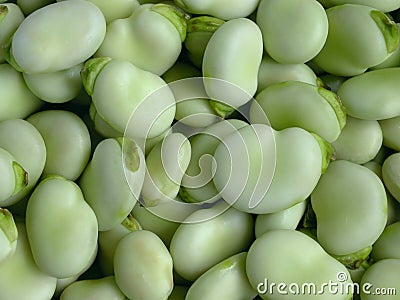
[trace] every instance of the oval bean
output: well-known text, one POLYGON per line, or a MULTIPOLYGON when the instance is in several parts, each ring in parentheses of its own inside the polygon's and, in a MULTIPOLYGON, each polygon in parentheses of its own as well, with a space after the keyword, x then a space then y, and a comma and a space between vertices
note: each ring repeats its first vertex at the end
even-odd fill
MULTIPOLYGON (((327 252, 333 255, 348 255, 356 253, 372 245, 378 238, 383 231, 387 221, 387 200, 384 185, 376 174, 367 168, 351 162, 342 160, 337 160, 330 164, 325 174, 322 175, 320 180, 311 195, 311 203, 317 219, 317 231, 318 241, 327 252)), ((353 258, 357 261, 359 257, 353 258)))
POLYGON ((215 175, 213 181, 222 198, 239 210, 246 212, 261 214, 277 212, 290 207, 306 199, 314 189, 321 175, 323 158, 320 146, 313 135, 301 128, 293 127, 277 132, 267 125, 261 124, 253 124, 240 128, 234 133, 222 139, 214 154, 216 165, 215 175), (308 169, 307 174, 300 170, 308 169))
POLYGON ((198 210, 185 219, 185 223, 179 225, 171 241, 170 251, 174 264, 174 269, 179 275, 188 280, 193 281, 213 266, 232 255, 236 254, 245 250, 249 245, 252 239, 254 222, 252 218, 249 214, 241 212, 223 203, 220 203, 211 208, 198 210), (226 207, 224 213, 215 216, 215 211, 221 207, 226 207))
POLYGON ((94 56, 101 57, 108 57, 126 60, 140 68, 158 75, 162 75, 166 71, 175 63, 182 49, 182 42, 185 38, 186 32, 186 20, 187 16, 183 12, 172 5, 164 4, 144 4, 135 9, 129 17, 115 20, 107 25, 107 31, 104 39, 94 56))
POLYGON ((268 124, 276 130, 281 130, 290 127, 299 127, 317 134, 328 142, 332 142, 337 139, 346 123, 346 114, 342 105, 336 94, 321 87, 298 81, 288 81, 272 85, 261 91, 255 98, 256 102, 253 102, 250 108, 250 119, 251 123, 257 123, 268 124))
POLYGON ((252 20, 242 18, 231 20, 226 22, 219 27, 211 37, 208 43, 203 57, 202 72, 206 91, 210 98, 216 101, 211 103, 212 106, 221 117, 225 117, 235 109, 249 101, 255 93, 257 89, 258 72, 262 57, 263 48, 261 32, 259 28, 252 20))
POLYGON ((352 77, 345 81, 338 90, 338 94, 346 110, 347 114, 353 117, 369 120, 380 120, 400 116, 400 87, 398 83, 400 79, 400 68, 388 68, 377 70, 369 71, 357 76, 352 77))
POLYGON ((1 298, 6 299, 35 300, 51 299, 55 291, 57 279, 46 273, 41 271, 36 264, 32 256, 30 247, 24 223, 17 221, 16 224, 18 232, 18 237, 16 250, 14 254, 6 260, 0 263, 0 280, 1 298))
POLYGON ((74 276, 88 269, 92 263, 97 251, 98 226, 96 216, 90 207, 85 201, 78 185, 71 181, 58 176, 53 176, 41 181, 32 194, 29 199, 26 211, 26 223, 27 233, 32 252, 33 258, 40 269, 47 274, 59 278, 64 278, 74 276))
POLYGON ((119 242, 115 251, 114 260, 115 279, 118 286, 127 297, 133 299, 158 299, 160 300, 167 299, 171 293, 173 288, 173 262, 170 254, 160 238, 152 232, 144 230, 140 230, 129 233, 119 242))
POLYGON ((42 73, 55 72, 73 67, 83 62, 92 56, 100 45, 104 38, 106 30, 106 23, 103 15, 99 8, 88 1, 77 0, 58 2, 42 7, 31 14, 23 21, 14 34, 11 45, 10 54, 11 56, 8 61, 15 62, 14 66, 26 73, 42 73))
POLYGON ((92 160, 88 164, 79 180, 79 184, 81 188, 86 201, 91 207, 96 215, 99 229, 101 231, 109 230, 124 220, 129 214, 137 202, 143 184, 145 173, 144 155, 138 146, 131 140, 127 138, 123 139, 113 139, 109 138, 101 141, 97 146, 93 154, 92 160))
POLYGON ((59 175, 71 180, 76 180, 82 173, 89 159, 91 152, 91 142, 89 132, 83 121, 75 114, 71 112, 62 110, 46 110, 31 115, 26 120, 34 126, 40 132, 46 146, 46 161, 42 175, 44 176, 54 174, 59 175))
POLYGON ((322 49, 313 60, 317 65, 327 72, 335 75, 344 76, 352 76, 364 73, 367 69, 383 62, 397 47, 399 42, 397 25, 385 14, 369 6, 350 4, 343 4, 326 9, 329 25, 327 39, 322 49))
POLYGON ((328 18, 322 5, 317 0, 288 0, 284 1, 276 0, 261 0, 257 10, 257 23, 261 30, 263 35, 264 47, 269 56, 280 63, 289 64, 299 64, 307 62, 316 56, 321 50, 324 45, 328 35, 328 18))

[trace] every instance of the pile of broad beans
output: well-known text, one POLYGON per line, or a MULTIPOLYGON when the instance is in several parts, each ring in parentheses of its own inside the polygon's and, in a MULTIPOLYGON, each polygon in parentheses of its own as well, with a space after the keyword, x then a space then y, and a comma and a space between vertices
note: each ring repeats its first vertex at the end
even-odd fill
POLYGON ((400 96, 399 0, 177 0, 173 1, 129 0, 15 0, 0 3, 0 300, 89 300, 169 300, 336 299, 387 300, 400 298, 400 96))

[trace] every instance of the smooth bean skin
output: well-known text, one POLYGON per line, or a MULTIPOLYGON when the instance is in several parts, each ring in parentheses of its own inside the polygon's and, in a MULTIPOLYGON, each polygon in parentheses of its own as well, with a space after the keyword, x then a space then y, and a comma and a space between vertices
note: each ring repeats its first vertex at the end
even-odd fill
POLYGON ((214 154, 216 162, 216 168, 213 181, 222 198, 239 210, 251 213, 261 214, 277 212, 290 207, 304 200, 311 194, 321 175, 323 158, 320 146, 314 136, 303 129, 296 127, 288 128, 281 131, 276 131, 264 124, 253 124, 241 128, 236 132, 222 139, 214 154), (299 171, 307 168, 307 174, 299 171))
POLYGON ((179 191, 181 181, 189 164, 191 155, 191 146, 189 141, 182 133, 173 133, 168 135, 152 149, 146 158, 146 171, 143 184, 141 191, 141 196, 145 205, 148 206, 155 206, 163 202, 175 199, 179 191))
POLYGON ((385 189, 383 184, 377 175, 367 168, 351 162, 343 160, 336 160, 330 164, 325 174, 322 175, 320 180, 311 195, 311 203, 317 219, 317 233, 318 241, 327 252, 334 255, 348 255, 354 253, 372 245, 378 238, 383 231, 387 221, 387 201, 385 189))
POLYGON ((0 88, 2 91, 2 100, 0 103, 0 121, 8 120, 10 119, 25 118, 41 108, 43 102, 31 92, 24 81, 22 74, 14 69, 13 67, 5 63, 0 65, 0 88))
POLYGON ((361 300, 394 300, 398 298, 397 292, 400 288, 399 281, 400 283, 400 259, 385 259, 375 263, 366 270, 362 278, 361 282, 361 286, 362 286, 368 283, 368 287, 369 287, 366 291, 362 290, 361 293, 361 300), (382 293, 385 287, 387 292, 389 288, 395 289, 396 293, 388 294, 382 293), (381 291, 379 294, 378 287, 381 291))
POLYGON ((132 232, 123 238, 119 242, 115 251, 114 262, 115 279, 118 286, 125 295, 130 299, 145 300, 149 299, 160 300, 167 299, 171 293, 173 288, 173 262, 170 254, 160 238, 152 232, 144 230, 141 230, 132 232))
POLYGON ((10 211, 6 209, 0 208, 0 264, 8 259, 13 256, 16 250, 18 237, 18 232, 13 216, 10 211))
POLYGON ((259 3, 259 0, 249 0, 245 1, 237 0, 233 1, 225 0, 206 0, 201 2, 194 0, 174 0, 175 3, 182 8, 192 14, 210 15, 224 20, 228 20, 245 17, 249 16, 253 11, 255 11, 259 3))
POLYGON ((335 158, 341 160, 347 160, 358 164, 362 164, 371 160, 376 156, 382 145, 383 137, 382 130, 377 121, 373 120, 365 120, 349 117, 347 117, 346 124, 338 138, 332 143, 332 145, 335 151, 335 158))
POLYGON ((187 21, 187 28, 186 37, 184 41, 184 46, 188 52, 188 56, 190 60, 196 67, 201 68, 205 50, 209 41, 211 37, 214 33, 225 21, 218 18, 213 17, 205 15, 207 16, 197 16, 193 17, 187 21))
POLYGON ((328 35, 328 18, 322 5, 316 0, 289 0, 284 1, 276 0, 261 0, 257 10, 257 14, 256 21, 261 30, 263 35, 264 47, 269 56, 278 62, 288 64, 299 64, 307 62, 317 55, 323 47, 328 35))
MULTIPOLYGON (((262 235, 253 242, 248 252, 246 262, 246 272, 253 289, 264 289, 266 292, 258 295, 263 299, 273 300, 284 299, 288 299, 288 296, 277 292, 277 288, 270 290, 265 285, 265 280, 268 280, 267 285, 274 283, 285 283, 287 287, 292 283, 297 283, 300 287, 304 283, 314 283, 317 288, 328 282, 332 282, 336 283, 338 287, 351 283, 350 275, 344 266, 325 252, 323 248, 315 241, 306 235, 298 231, 281 229, 283 230, 272 230, 262 235), (338 274, 342 274, 347 275, 347 280, 341 282, 337 279, 338 274), (293 245, 296 245, 296 249, 293 249, 293 245)), ((343 293, 330 293, 328 289, 325 289, 323 294, 299 293, 295 294, 286 289, 291 299, 341 299, 345 300, 350 299, 352 295, 347 295, 343 293)))
POLYGON ((67 69, 52 73, 32 74, 23 73, 24 80, 30 90, 40 99, 52 103, 62 103, 70 101, 79 95, 83 87, 80 74, 83 64, 79 64, 67 69))
POLYGON ((317 0, 326 7, 330 7, 349 3, 363 5, 373 7, 383 12, 389 12, 397 9, 400 8, 400 1, 398 0, 382 0, 378 2, 373 0, 317 0))
MULTIPOLYGON (((129 137, 142 138, 150 138, 158 136, 167 130, 171 125, 173 121, 176 109, 175 101, 172 92, 161 77, 141 69, 127 61, 113 59, 106 64, 102 69, 93 70, 97 77, 92 83, 91 88, 88 92, 100 117, 116 130, 121 132, 125 132, 129 137), (130 122, 131 117, 135 120, 130 122), (113 102, 108 100, 113 98, 113 102)), ((91 73, 90 69, 90 65, 93 61, 89 60, 86 64, 89 74, 91 73)))
POLYGON ((186 125, 200 128, 208 126, 216 122, 220 119, 212 108, 207 94, 205 90, 203 81, 200 77, 202 72, 190 64, 177 61, 168 71, 164 73, 162 77, 168 84, 174 94, 176 103, 176 108, 175 119, 186 125))
POLYGON ((321 87, 298 81, 288 81, 272 85, 261 91, 255 98, 256 102, 253 102, 250 108, 250 119, 251 123, 257 123, 268 124, 276 130, 281 130, 290 127, 299 127, 317 134, 328 142, 332 142, 337 139, 346 123, 346 115, 342 106, 336 94, 321 87))
POLYGON ((204 54, 202 68, 202 73, 205 78, 204 83, 206 91, 210 98, 223 103, 217 104, 212 107, 223 117, 234 109, 248 102, 256 92, 257 88, 258 74, 259 67, 262 59, 263 47, 262 35, 258 26, 251 20, 243 18, 239 18, 225 22, 213 34, 208 43, 204 54), (216 78, 220 80, 212 80, 212 78, 216 78), (210 81, 206 78, 211 77, 210 81))
POLYGON ((0 63, 5 63, 5 47, 7 43, 13 34, 24 19, 25 17, 19 6, 13 3, 5 3, 0 5, 0 59, 0 63))
POLYGON ((26 223, 27 233, 32 252, 33 258, 40 269, 47 274, 59 278, 64 278, 73 276, 80 273, 89 268, 93 261, 93 257, 96 256, 97 250, 98 227, 96 217, 93 211, 85 201, 78 185, 71 181, 56 175, 55 177, 49 177, 40 182, 30 197, 28 203, 26 211, 26 223))
POLYGON ((223 203, 219 203, 218 205, 211 208, 198 210, 185 219, 185 223, 181 224, 176 231, 172 239, 170 247, 170 252, 173 259, 175 271, 185 279, 192 281, 196 280, 199 276, 216 264, 229 257, 245 250, 250 244, 252 237, 254 222, 252 218, 249 214, 241 212, 231 207, 222 213, 213 218, 216 209, 220 206, 227 206, 223 203), (200 218, 204 222, 197 222, 200 218))
POLYGON ((209 300, 226 299, 236 300, 245 299, 253 299, 257 294, 256 290, 252 288, 247 278, 245 267, 246 263, 247 252, 241 252, 241 253, 234 255, 215 265, 204 273, 190 286, 185 299, 190 300, 211 299, 209 300))
POLYGON ((381 12, 369 6, 350 4, 343 4, 327 9, 326 12, 329 24, 328 35, 326 42, 321 50, 313 60, 317 65, 327 72, 335 75, 344 76, 352 76, 364 73, 367 69, 383 62, 398 46, 398 38, 397 25, 381 12))
POLYGON ((383 145, 396 151, 400 151, 400 143, 398 139, 398 137, 400 134, 400 116, 397 117, 390 118, 388 119, 381 120, 380 119, 379 124, 381 128, 383 136, 383 145))
POLYGON ((173 222, 154 214, 145 207, 137 203, 132 211, 133 216, 140 224, 144 230, 150 231, 154 233, 162 240, 165 245, 169 248, 172 238, 180 224, 177 222, 173 222))
POLYGON ((376 262, 383 259, 400 259, 400 238, 399 240, 400 234, 400 222, 396 222, 386 227, 383 232, 374 244, 371 254, 371 258, 376 262))
POLYGON ((0 147, 9 152, 27 173, 28 177, 28 184, 16 194, 2 201, 0 205, 3 207, 9 206, 18 202, 26 196, 34 187, 38 181, 44 169, 47 154, 45 143, 40 133, 33 125, 26 121, 21 119, 13 119, 0 122, 0 147))
POLYGON ((100 8, 104 16, 107 23, 109 23, 117 19, 121 19, 129 17, 133 12, 141 4, 136 0, 115 0, 111 2, 107 0, 88 0, 100 8))
POLYGON ((388 68, 377 70, 369 71, 357 76, 347 79, 341 86, 337 92, 346 110, 347 114, 353 117, 369 120, 381 120, 396 117, 400 115, 400 87, 398 83, 400 79, 400 68, 388 68))
POLYGON ((86 280, 80 280, 75 282, 70 285, 64 290, 60 296, 60 300, 91 300, 89 299, 98 300, 125 300, 126 298, 124 294, 119 289, 115 282, 114 276, 110 276, 98 279, 86 280))
POLYGON ((263 90, 267 87, 273 84, 288 81, 299 81, 315 85, 317 84, 317 77, 313 71, 308 65, 304 64, 285 64, 279 63, 274 60, 270 57, 266 55, 264 55, 263 59, 262 59, 258 73, 258 85, 257 92, 261 92, 263 90))
POLYGON ((123 221, 129 214, 135 205, 139 196, 143 184, 145 173, 144 155, 138 146, 131 139, 120 140, 109 138, 111 139, 105 139, 98 144, 93 154, 92 160, 88 164, 80 178, 79 183, 86 201, 93 210, 96 215, 99 229, 101 231, 109 230, 123 221))
POLYGON ((105 231, 100 231, 98 239, 99 249, 98 258, 101 270, 104 276, 111 276, 114 274, 113 265, 113 261, 116 247, 121 239, 128 234, 133 231, 142 229, 141 224, 135 219, 130 215, 122 222, 113 227, 109 230, 105 231))
POLYGON ((94 56, 101 57, 107 56, 116 59, 123 59, 128 61, 140 68, 158 75, 162 75, 166 71, 175 63, 182 49, 182 40, 184 40, 186 29, 186 24, 185 15, 173 6, 166 4, 146 4, 138 7, 128 18, 117 19, 107 25, 107 31, 104 40, 94 56), (171 19, 177 19, 173 22, 171 19), (161 13, 159 9, 163 10, 161 13))
POLYGON ((255 223, 255 237, 257 238, 266 232, 271 230, 282 229, 290 229, 295 230, 304 214, 306 210, 307 205, 307 201, 303 201, 299 203, 281 211, 269 214, 261 214, 257 215, 255 223))
POLYGON ((55 72, 70 68, 83 62, 93 55, 100 45, 104 38, 106 30, 106 23, 103 15, 99 8, 88 1, 77 0, 54 3, 37 10, 28 16, 21 24, 16 31, 13 37, 10 52, 17 66, 26 73, 44 73, 55 72), (80 45, 77 49, 76 45, 80 45))
POLYGON ((49 110, 36 113, 25 119, 34 126, 40 133, 46 145, 46 162, 42 175, 56 174, 71 180, 76 180, 82 173, 89 159, 91 151, 91 143, 89 131, 83 121, 75 114, 71 112, 62 110, 49 110))
POLYGON ((400 182, 399 178, 400 174, 400 153, 395 153, 387 157, 382 166, 382 178, 385 185, 387 189, 394 198, 400 203, 400 182))
POLYGON ((247 123, 241 120, 235 119, 230 119, 226 120, 223 120, 207 127, 197 134, 188 138, 192 146, 192 153, 188 167, 182 181, 179 194, 186 202, 202 202, 204 201, 213 202, 220 199, 219 193, 215 187, 212 180, 213 174, 212 168, 213 164, 212 156, 219 144, 220 140, 234 132, 238 129, 247 125, 247 123))
POLYGON ((0 263, 0 279, 1 299, 40 300, 46 299, 50 300, 55 292, 57 279, 41 271, 36 264, 32 256, 30 247, 24 223, 17 221, 16 224, 18 232, 18 237, 16 250, 14 254, 6 260, 0 263))

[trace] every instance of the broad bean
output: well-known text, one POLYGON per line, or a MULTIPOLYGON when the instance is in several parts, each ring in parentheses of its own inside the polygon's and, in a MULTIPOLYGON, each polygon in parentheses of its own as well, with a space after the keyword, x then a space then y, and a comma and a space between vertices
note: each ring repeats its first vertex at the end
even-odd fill
POLYGON ((161 75, 171 67, 176 61, 182 49, 182 41, 184 41, 186 34, 186 23, 187 15, 182 11, 171 5, 161 3, 159 4, 145 4, 140 6, 133 11, 132 15, 127 18, 119 19, 115 20, 107 25, 107 31, 104 39, 97 51, 95 56, 100 57, 110 57, 116 59, 123 59, 146 71, 161 75))
POLYGON ((191 155, 191 146, 189 141, 183 134, 177 133, 173 133, 168 135, 152 149, 146 158, 146 170, 143 185, 141 191, 141 195, 143 202, 146 206, 155 206, 159 203, 175 199, 179 191, 181 181, 189 164, 191 155))
POLYGON ((150 72, 141 69, 132 64, 128 61, 124 60, 105 58, 94 58, 86 61, 83 73, 83 83, 87 92, 92 98, 93 103, 96 108, 97 112, 101 118, 119 132, 124 132, 128 137, 143 138, 150 138, 158 136, 164 132, 169 128, 173 121, 176 109, 174 97, 170 89, 160 77, 150 72), (129 120, 134 119, 134 124, 129 120))
POLYGON ((143 185, 145 170, 144 155, 134 141, 128 138, 114 139, 105 139, 98 144, 93 154, 92 160, 88 164, 79 180, 79 185, 81 188, 86 201, 93 210, 96 215, 99 229, 101 231, 109 230, 123 221, 129 214, 135 205, 143 185))
POLYGON ((368 287, 361 290, 361 300, 378 300, 382 299, 387 300, 394 300, 398 298, 396 291, 398 291, 400 287, 399 283, 400 281, 400 259, 385 259, 375 263, 366 270, 362 278, 361 282, 361 286, 368 287))
POLYGON ((211 105, 221 117, 225 117, 236 108, 248 102, 256 92, 257 88, 258 74, 259 67, 262 59, 263 47, 262 35, 259 27, 251 20, 244 18, 238 18, 226 22, 219 27, 211 37, 208 43, 204 54, 202 66, 202 73, 204 77, 204 83, 206 91, 212 101, 211 105))
POLYGON ((28 194, 35 186, 43 172, 46 160, 46 152, 47 154, 45 143, 40 133, 33 125, 26 121, 21 119, 13 119, 0 122, 0 147, 9 152, 20 165, 27 173, 27 185, 17 193, 6 199, 0 202, 2 206, 8 206, 16 203, 28 195, 28 194))
POLYGON ((261 0, 257 10, 257 14, 256 21, 262 32, 263 36, 264 47, 269 56, 280 63, 291 64, 299 64, 304 63, 312 59, 320 52, 324 45, 328 35, 328 18, 322 5, 317 0, 288 0, 284 1, 276 0, 261 0))
POLYGON ((349 265, 356 264, 356 266, 369 254, 371 246, 378 238, 384 230, 387 220, 387 200, 384 185, 377 175, 367 168, 351 162, 343 160, 336 160, 330 164, 325 174, 322 175, 316 187, 311 194, 311 203, 317 219, 317 233, 318 241, 325 250, 339 259, 350 261, 349 265), (368 218, 364 217, 368 214, 368 218))
POLYGON ((272 230, 262 235, 253 242, 248 252, 246 262, 246 270, 251 286, 258 291, 261 298, 270 300, 287 299, 289 294, 291 299, 340 299, 347 300, 352 298, 352 294, 336 293, 330 293, 325 290, 324 294, 312 293, 298 293, 285 289, 288 293, 278 293, 275 285, 283 283, 287 287, 291 285, 296 285, 300 287, 305 283, 314 283, 318 289, 328 282, 332 282, 345 289, 346 284, 352 283, 349 273, 343 265, 333 258, 315 241, 303 233, 293 230, 283 229, 281 230, 272 230), (338 276, 343 274, 343 280, 338 276))
POLYGON ((337 139, 346 123, 346 114, 342 105, 336 94, 321 87, 298 81, 288 81, 275 84, 269 86, 260 92, 255 98, 256 102, 253 102, 250 108, 250 119, 251 123, 259 123, 268 124, 276 130, 281 130, 290 127, 299 127, 317 134, 328 142, 332 142, 337 139))
POLYGON ((400 151, 400 143, 398 139, 398 137, 400 133, 400 116, 399 116, 391 118, 378 121, 381 128, 383 136, 383 145, 396 151, 400 151))
POLYGON ((63 103, 71 100, 77 97, 81 91, 83 87, 80 74, 83 64, 79 64, 70 68, 56 72, 50 73, 33 74, 23 73, 23 75, 25 82, 32 93, 42 100, 52 103, 63 103))
POLYGON ((51 299, 55 291, 57 279, 54 277, 40 270, 33 259, 30 246, 25 228, 25 224, 20 221, 16 221, 16 224, 18 232, 18 238, 15 253, 11 257, 0 263, 0 286, 1 292, 0 299, 36 300, 51 299))
POLYGON ((158 236, 149 231, 143 230, 139 230, 130 233, 121 239, 115 250, 114 263, 115 278, 117 285, 128 298, 142 300, 148 299, 161 300, 167 299, 171 293, 173 288, 173 262, 170 253, 158 236))
POLYGON ((241 127, 234 133, 222 139, 215 152, 216 168, 213 181, 222 198, 237 209, 246 212, 261 214, 277 212, 290 207, 306 199, 314 189, 321 175, 323 163, 326 159, 322 154, 321 146, 313 135, 303 129, 296 127, 288 128, 277 132, 267 125, 261 124, 254 124, 241 127), (300 170, 308 169, 307 175, 300 170))
POLYGON ((26 120, 34 126, 40 132, 46 146, 46 161, 42 175, 44 176, 54 174, 59 175, 71 180, 75 180, 80 176, 88 161, 91 151, 91 142, 89 132, 83 121, 75 114, 71 112, 62 110, 46 110, 31 115, 26 120))
POLYGON ((11 37, 24 19, 24 15, 19 6, 13 3, 5 3, 0 5, 0 59, 0 63, 5 63, 5 48, 11 37))
POLYGON ((266 214, 260 214, 256 216, 255 227, 255 237, 257 238, 266 232, 271 230, 282 229, 290 229, 295 230, 297 227, 301 219, 306 211, 308 201, 305 200, 301 202, 286 209, 274 213, 266 214))
POLYGON ((131 232, 137 230, 141 230, 142 228, 141 224, 134 218, 130 215, 122 221, 122 223, 116 225, 109 230, 105 231, 100 231, 98 239, 99 249, 98 258, 100 267, 103 275, 108 276, 114 275, 113 262, 115 251, 119 241, 125 236, 131 232))
POLYGON ((399 41, 397 25, 386 15, 382 12, 371 7, 363 5, 347 4, 332 7, 326 10, 326 14, 329 22, 327 39, 322 49, 314 58, 314 62, 324 70, 332 74, 342 76, 352 76, 364 73, 367 69, 383 62, 397 48, 399 41))
POLYGON ((379 120, 392 118, 400 115, 400 107, 399 103, 400 87, 398 83, 400 79, 400 68, 387 68, 378 70, 368 71, 362 74, 347 79, 340 87, 337 93, 343 104, 348 115, 361 119, 372 120, 379 120))
POLYGON ((23 75, 8 64, 6 63, 0 65, 0 90, 2 90, 2 94, 0 104, 0 121, 19 118, 25 118, 38 110, 42 107, 43 102, 29 90, 23 78, 23 75))
POLYGON ((119 289, 115 282, 114 276, 110 276, 98 279, 86 280, 80 280, 73 283, 66 288, 62 293, 59 300, 87 300, 91 299, 102 300, 125 300, 126 298, 124 294, 119 289))
POLYGON ((209 41, 211 37, 218 28, 225 22, 221 19, 209 16, 194 16, 187 21, 187 28, 186 37, 184 41, 184 45, 188 52, 188 56, 191 62, 197 67, 201 68, 203 60, 205 50, 209 41))
POLYGON ((78 185, 71 181, 59 176, 50 176, 40 182, 33 192, 29 199, 26 211, 26 222, 27 234, 33 257, 39 269, 53 277, 62 278, 70 277, 81 273, 89 268, 92 263, 97 251, 98 228, 96 216, 91 208, 85 201, 78 185))
POLYGON ((106 30, 106 23, 104 17, 99 8, 88 1, 80 0, 69 0, 55 3, 45 6, 37 10, 24 19, 14 34, 12 40, 8 60, 18 69, 28 73, 44 73, 55 72, 73 67, 83 62, 92 56, 100 45, 104 38, 106 30))
POLYGON ((381 128, 376 120, 365 120, 349 117, 347 117, 347 122, 339 136, 332 144, 335 151, 335 155, 336 159, 347 160, 359 164, 367 163, 375 157, 382 146, 383 136, 381 128))
POLYGON ((305 64, 285 64, 279 63, 274 60, 270 57, 264 54, 258 73, 258 83, 257 92, 259 93, 267 87, 273 84, 292 80, 295 81, 299 81, 307 83, 314 85, 318 84, 317 76, 309 66, 305 64))
POLYGON ((170 247, 170 251, 174 264, 174 268, 179 275, 188 280, 193 281, 209 269, 216 264, 229 257, 245 250, 249 245, 253 236, 253 230, 254 222, 252 218, 249 214, 241 212, 232 207, 229 207, 223 202, 211 208, 198 210, 185 219, 185 223, 180 224, 171 241, 170 247), (225 209, 224 213, 215 216, 215 211, 221 207, 225 209))
POLYGON ((257 294, 257 292, 249 283, 246 273, 246 263, 247 253, 243 252, 232 256, 215 265, 204 273, 190 286, 185 299, 188 300, 196 300, 207 299, 211 300, 224 299, 236 300, 245 299, 253 299, 257 294))
POLYGON ((373 246, 371 253, 371 258, 376 262, 383 259, 400 259, 400 238, 399 240, 400 234, 400 222, 396 222, 386 227, 380 236, 376 241, 373 246))

